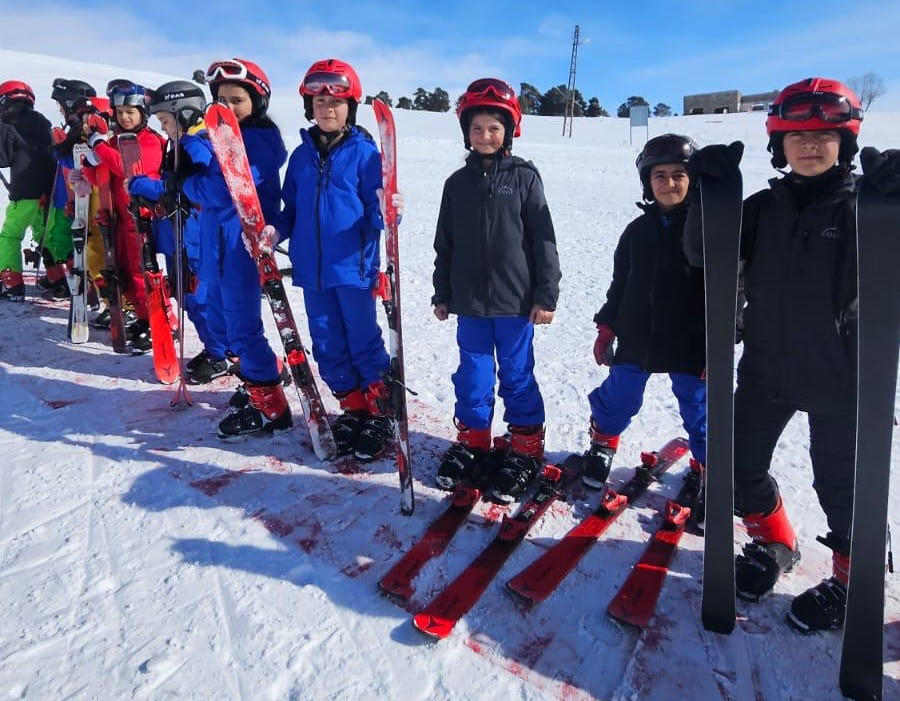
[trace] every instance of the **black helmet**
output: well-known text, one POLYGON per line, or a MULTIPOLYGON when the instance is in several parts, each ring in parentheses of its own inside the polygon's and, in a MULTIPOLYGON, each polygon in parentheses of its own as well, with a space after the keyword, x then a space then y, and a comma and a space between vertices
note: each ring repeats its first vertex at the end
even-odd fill
POLYGON ((58 78, 53 81, 51 97, 61 105, 67 114, 71 114, 75 101, 81 97, 97 97, 97 92, 91 85, 84 81, 76 79, 70 79, 58 78))
POLYGON ((150 114, 165 112, 173 114, 181 127, 186 130, 195 124, 202 118, 207 99, 202 89, 192 82, 183 80, 176 80, 165 83, 152 92, 149 107, 150 114))
POLYGON ((643 198, 650 203, 654 199, 650 182, 650 172, 653 166, 665 164, 686 164, 698 146, 689 137, 669 133, 648 140, 637 158, 636 163, 643 188, 643 198))

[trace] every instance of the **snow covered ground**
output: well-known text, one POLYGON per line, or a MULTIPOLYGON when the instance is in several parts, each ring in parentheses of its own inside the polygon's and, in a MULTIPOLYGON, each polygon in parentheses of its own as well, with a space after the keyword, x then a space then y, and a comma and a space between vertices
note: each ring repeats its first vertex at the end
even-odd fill
MULTIPOLYGON (((730 638, 706 633, 698 621, 702 540, 685 535, 651 626, 641 634, 608 620, 605 610, 659 519, 658 510, 679 488, 684 465, 679 465, 613 526, 551 598, 530 610, 519 609, 502 585, 596 505, 598 496, 577 489, 570 502, 555 504, 448 640, 432 644, 410 626, 410 612, 426 603, 493 537, 501 511, 482 503, 443 556, 424 568, 407 611, 377 594, 376 582, 444 506, 445 494, 431 487, 438 457, 453 439, 451 374, 456 364, 453 320, 441 325, 430 313, 432 238, 443 180, 462 163, 464 152, 454 116, 397 111, 400 181, 408 206, 401 229, 407 378, 418 397, 410 402, 418 505, 413 518, 399 516, 396 472, 390 459, 361 468, 317 462, 300 418, 292 433, 224 445, 214 435, 234 382, 224 379, 194 390, 195 406, 182 412, 169 409, 170 388, 154 383, 150 357, 116 357, 104 332, 79 347, 65 342, 67 306, 30 297, 24 305, 0 304, 0 453, 5 455, 0 472, 0 699, 277 700, 559 699, 785 701, 836 701, 840 634, 799 637, 781 622, 791 596, 820 580, 829 570, 830 553, 813 539, 827 530, 810 484, 806 422, 799 416, 784 433, 774 464, 805 558, 771 598, 760 605, 738 604, 739 624, 730 638)), ((552 460, 585 447, 588 412, 586 393, 606 376, 592 361, 593 316, 609 282, 613 249, 640 193, 633 161, 645 134, 637 129, 631 145, 627 120, 576 120, 573 139, 560 138, 561 119, 527 117, 515 152, 534 161, 542 173, 557 232, 564 278, 556 321, 536 332, 537 371, 548 409, 547 447, 552 460)), ((687 133, 702 144, 740 139, 747 144, 743 168, 747 194, 774 175, 766 155, 763 113, 651 120, 651 136, 668 131, 687 133)), ((38 107, 56 122, 49 84, 58 75, 83 78, 102 88, 110 78, 126 75, 154 86, 171 77, 0 50, 3 77, 25 79, 39 92, 38 107)), ((643 409, 622 440, 612 483, 626 479, 641 450, 655 449, 682 429, 666 377, 651 379, 643 409)), ((900 584, 888 576, 884 699, 900 699, 900 584)), ((898 114, 871 113, 862 125, 862 145, 896 146, 898 114)), ((274 113, 291 148, 303 123, 301 106, 282 96, 274 113)), ((890 526, 900 534, 900 486, 895 478, 890 497, 890 526)), ((361 108, 361 122, 375 132, 371 110, 361 108)), ((196 336, 188 332, 187 355, 197 352, 196 336)), ((294 289, 295 308, 303 324, 300 293, 294 289)))

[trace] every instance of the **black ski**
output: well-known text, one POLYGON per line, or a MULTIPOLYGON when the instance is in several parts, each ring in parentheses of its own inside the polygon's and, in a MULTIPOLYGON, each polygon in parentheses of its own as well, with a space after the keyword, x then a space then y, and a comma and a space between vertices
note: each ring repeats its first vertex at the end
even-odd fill
POLYGON ((900 254, 900 196, 881 195, 862 178, 857 200, 858 364, 857 436, 853 524, 851 542, 851 560, 839 679, 842 694, 857 701, 878 701, 882 700, 886 530, 898 356, 898 329, 900 325, 900 288, 896 269, 900 254))
POLYGON ((733 385, 737 287, 742 209, 742 178, 737 170, 733 175, 723 178, 702 178, 699 185, 703 235, 703 250, 706 307, 707 411, 706 519, 702 595, 702 622, 706 629, 726 635, 733 630, 736 618, 733 519, 733 385))

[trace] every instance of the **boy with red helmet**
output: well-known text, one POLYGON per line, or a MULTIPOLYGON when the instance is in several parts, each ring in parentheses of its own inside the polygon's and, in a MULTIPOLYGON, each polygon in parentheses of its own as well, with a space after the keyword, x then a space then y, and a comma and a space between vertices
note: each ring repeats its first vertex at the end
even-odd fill
POLYGON ((51 189, 54 171, 50 137, 51 124, 43 115, 34 110, 35 96, 30 86, 22 81, 10 80, 0 83, 0 167, 10 167, 9 202, 0 234, 0 299, 22 302, 24 298, 22 243, 26 230, 31 227, 33 233, 43 230, 44 206, 51 189))
MULTIPOLYGON (((799 411, 807 414, 810 432, 810 454, 816 494, 827 519, 829 534, 817 539, 832 550, 832 575, 793 599, 787 621, 802 633, 843 627, 849 566, 854 480, 856 409, 856 230, 855 197, 859 182, 852 172, 862 114, 858 97, 838 80, 809 78, 787 86, 771 105, 766 125, 773 166, 791 170, 744 201, 741 240, 743 311, 738 330, 745 346, 738 368, 734 422, 735 512, 742 518, 751 539, 735 562, 737 595, 746 601, 758 601, 770 594, 782 573, 790 571, 800 558, 798 543, 777 485, 769 472, 774 449, 789 420, 799 411)), ((736 142, 730 146, 716 145, 699 150, 690 162, 692 176, 717 177, 738 167, 743 144, 736 142)), ((863 156, 864 176, 880 189, 898 188, 900 153, 888 152, 883 156, 867 149, 863 156)), ((693 265, 702 265, 702 241, 696 228, 692 241, 686 237, 686 252, 693 265)))
MULTIPOLYGON (((361 461, 371 461, 383 452, 393 437, 393 423, 389 413, 391 388, 384 381, 390 362, 377 320, 377 305, 372 293, 380 270, 380 239, 384 224, 380 203, 382 192, 381 160, 377 146, 368 131, 356 125, 356 114, 362 95, 361 81, 352 66, 336 58, 314 62, 304 75, 299 88, 306 118, 316 124, 301 131, 301 143, 290 157, 282 191, 284 209, 277 228, 290 242, 289 253, 293 268, 293 284, 303 288, 313 353, 322 378, 339 402, 343 412, 334 423, 333 430, 339 455, 352 454, 361 461)), ((398 196, 394 204, 402 206, 402 198, 398 196)))
POLYGON ((471 151, 464 167, 452 174, 445 183, 435 236, 434 315, 442 322, 452 313, 458 314, 457 338, 461 363, 452 378, 456 392, 455 415, 458 436, 439 466, 438 485, 451 490, 460 479, 476 476, 491 447, 496 357, 499 365, 499 395, 503 397, 511 441, 492 489, 494 499, 506 503, 520 496, 543 465, 545 411, 543 401, 534 373, 533 325, 551 323, 558 298, 560 273, 555 234, 539 173, 532 163, 511 155, 512 140, 521 134, 521 110, 513 88, 500 79, 486 78, 472 82, 460 100, 457 112, 466 148, 471 151))

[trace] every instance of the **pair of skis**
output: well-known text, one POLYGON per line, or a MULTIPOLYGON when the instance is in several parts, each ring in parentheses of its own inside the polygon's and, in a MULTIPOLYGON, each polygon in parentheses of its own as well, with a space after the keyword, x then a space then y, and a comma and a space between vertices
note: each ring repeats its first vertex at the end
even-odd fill
MULTIPOLYGON (((900 197, 881 194, 862 177, 856 200, 857 231, 858 351, 857 425, 851 560, 839 677, 842 694, 857 701, 878 701, 882 699, 886 530, 900 322, 900 290, 895 266, 900 257, 900 197)), ((707 303, 708 451, 702 620, 706 629, 730 634, 735 622, 733 523, 733 341, 742 205, 740 174, 727 179, 704 178, 700 179, 707 303)))
MULTIPOLYGON (((511 516, 504 516, 498 535, 468 567, 413 619, 413 625, 427 635, 440 639, 448 636, 457 622, 478 600, 515 548, 559 494, 564 485, 580 474, 581 456, 575 455, 566 460, 558 473, 545 470, 533 495, 511 516)), ((544 600, 550 595, 618 516, 689 450, 685 439, 673 439, 658 452, 642 454, 642 463, 633 476, 618 492, 606 490, 596 510, 528 567, 508 581, 506 589, 518 599, 531 603, 544 600)), ((454 492, 448 507, 428 528, 421 538, 377 583, 383 592, 406 601, 413 593, 412 581, 430 559, 442 553, 471 512, 482 492, 475 486, 461 483, 454 492)), ((634 579, 619 601, 619 607, 630 614, 632 624, 637 622, 636 608, 641 607, 648 621, 657 597, 643 596, 639 602, 633 594, 639 583, 634 579)), ((685 493, 678 497, 687 502, 685 493)))
MULTIPOLYGON (((171 384, 179 380, 182 373, 172 333, 177 330, 177 320, 171 307, 168 286, 164 274, 159 268, 152 242, 151 217, 143 211, 138 203, 132 201, 131 208, 138 232, 141 255, 141 268, 144 278, 155 374, 162 384, 171 384)), ((136 135, 132 133, 122 133, 117 136, 118 149, 121 156, 126 179, 143 174, 141 149, 136 135)))
MULTIPOLYGON (((252 256, 257 265, 262 288, 269 302, 301 403, 316 455, 323 460, 333 460, 337 451, 325 408, 294 318, 279 269, 272 253, 260 250, 257 244, 265 222, 237 119, 227 107, 215 102, 206 109, 205 122, 212 146, 245 233, 253 246, 252 256)), ((391 197, 396 191, 396 152, 393 119, 386 105, 376 101, 376 110, 383 150, 384 209, 387 232, 387 268, 380 286, 388 318, 390 333, 391 364, 386 380, 391 390, 391 409, 394 417, 397 460, 401 491, 401 512, 406 515, 413 513, 414 501, 408 434, 408 420, 406 408, 400 315, 399 260, 398 252, 397 215, 391 197)))

